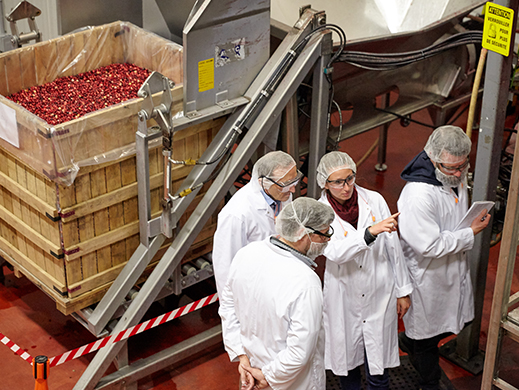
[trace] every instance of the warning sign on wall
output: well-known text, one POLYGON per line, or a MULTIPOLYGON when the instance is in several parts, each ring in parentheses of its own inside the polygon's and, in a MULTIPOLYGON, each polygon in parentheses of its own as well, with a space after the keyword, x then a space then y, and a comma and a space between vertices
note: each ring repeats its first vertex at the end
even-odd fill
POLYGON ((508 57, 510 50, 511 36, 513 24, 514 11, 512 9, 487 1, 485 9, 485 15, 482 46, 487 49, 508 57))

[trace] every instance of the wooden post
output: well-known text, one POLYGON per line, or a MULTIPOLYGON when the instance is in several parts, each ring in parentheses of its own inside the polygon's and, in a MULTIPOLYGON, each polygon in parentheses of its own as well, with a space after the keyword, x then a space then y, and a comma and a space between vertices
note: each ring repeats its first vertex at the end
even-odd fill
POLYGON ((501 326, 502 321, 505 321, 508 314, 509 301, 509 297, 516 257, 519 228, 517 221, 519 221, 519 142, 516 142, 509 190, 507 203, 507 207, 504 224, 497 270, 492 304, 489 323, 484 369, 482 379, 482 390, 492 390, 493 386, 493 380, 496 372, 495 368, 497 363, 503 330, 501 326))

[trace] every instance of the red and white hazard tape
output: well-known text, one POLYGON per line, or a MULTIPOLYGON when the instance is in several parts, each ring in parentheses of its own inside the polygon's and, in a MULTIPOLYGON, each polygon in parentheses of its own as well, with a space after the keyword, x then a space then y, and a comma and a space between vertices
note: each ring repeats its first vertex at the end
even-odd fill
POLYGON ((126 339, 130 337, 187 314, 215 302, 218 298, 217 293, 204 298, 145 322, 120 332, 114 335, 108 336, 91 343, 67 352, 49 359, 50 368, 80 357, 104 347, 126 339))
POLYGON ((19 355, 22 359, 31 363, 33 359, 32 356, 22 349, 3 334, 1 332, 0 334, 1 342, 12 350, 15 354, 19 355))
MULTIPOLYGON (((49 359, 50 368, 56 366, 98 350, 104 347, 125 339, 187 314, 213 303, 219 298, 216 293, 172 311, 120 332, 114 335, 108 336, 91 343, 59 355, 49 359)), ((32 364, 33 358, 26 352, 0 332, 1 342, 7 346, 24 360, 32 364)))

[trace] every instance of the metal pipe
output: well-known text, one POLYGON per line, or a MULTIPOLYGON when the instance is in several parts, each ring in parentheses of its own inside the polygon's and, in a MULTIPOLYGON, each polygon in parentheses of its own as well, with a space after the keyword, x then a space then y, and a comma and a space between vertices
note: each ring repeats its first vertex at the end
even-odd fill
POLYGON ((37 40, 39 39, 41 34, 40 33, 36 31, 33 31, 29 33, 23 33, 19 35, 18 40, 18 44, 21 45, 32 40, 37 40))
MULTIPOLYGON (((298 117, 298 111, 297 94, 295 94, 289 101, 285 108, 282 125, 283 131, 281 132, 282 142, 282 149, 288 153, 296 162, 296 164, 299 168, 299 140, 298 117)), ((300 196, 300 186, 297 186, 294 197, 300 196)))
POLYGON ((309 145, 308 166, 308 179, 307 196, 318 198, 320 191, 317 185, 316 174, 318 164, 321 158, 326 152, 328 113, 329 103, 329 92, 330 84, 324 72, 331 58, 331 32, 328 32, 323 39, 326 39, 324 47, 329 47, 330 51, 324 51, 314 68, 313 77, 312 95, 311 124, 309 145))
MULTIPOLYGON (((377 163, 374 168, 378 171, 383 171, 387 170, 387 165, 385 164, 386 160, 387 144, 387 140, 388 130, 391 122, 387 122, 381 127, 379 131, 378 148, 378 156, 377 163)), ((383 101, 383 108, 388 109, 390 105, 390 91, 385 95, 385 99, 383 101)))
POLYGON ((141 110, 138 115, 138 130, 136 133, 136 166, 138 183, 142 183, 138 187, 139 215, 140 242, 146 247, 149 245, 148 230, 147 226, 148 222, 151 217, 151 208, 149 176, 149 140, 160 137, 160 132, 149 135, 148 132, 145 112, 141 110))
POLYGON ((163 150, 163 164, 164 170, 163 197, 163 201, 165 202, 169 202, 170 200, 171 174, 171 160, 170 158, 172 153, 170 150, 164 149, 163 150))

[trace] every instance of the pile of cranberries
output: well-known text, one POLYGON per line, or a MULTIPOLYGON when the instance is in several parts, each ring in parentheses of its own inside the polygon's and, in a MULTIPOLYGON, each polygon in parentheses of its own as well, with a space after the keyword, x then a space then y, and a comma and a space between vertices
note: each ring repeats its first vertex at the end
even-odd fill
POLYGON ((137 97, 137 92, 151 72, 132 64, 125 63, 123 64, 114 64, 76 75, 59 78, 52 82, 29 88, 8 96, 8 98, 44 120, 51 125, 55 125, 79 118, 91 112, 137 97))

